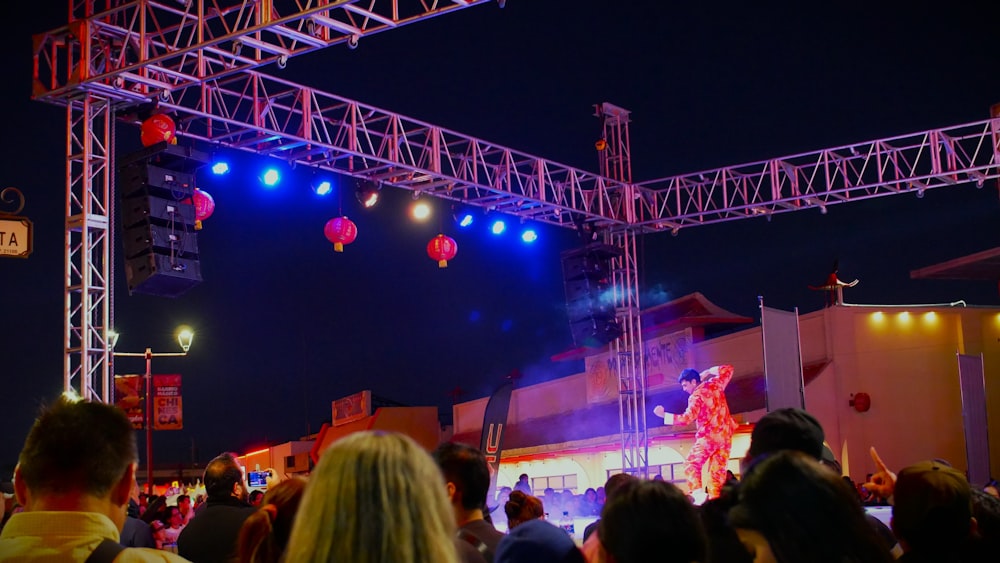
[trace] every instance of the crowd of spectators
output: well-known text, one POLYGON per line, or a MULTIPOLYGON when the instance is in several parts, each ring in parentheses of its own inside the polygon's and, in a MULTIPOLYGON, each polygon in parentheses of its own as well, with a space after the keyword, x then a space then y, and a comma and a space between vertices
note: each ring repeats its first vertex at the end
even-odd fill
POLYGON ((641 563, 651 562, 754 563, 971 562, 994 561, 1000 547, 1000 505, 995 481, 976 488, 945 459, 925 460, 891 472, 872 447, 875 471, 860 485, 841 476, 839 464, 824 443, 823 427, 804 410, 780 409, 767 414, 755 426, 739 480, 732 474, 718 497, 696 504, 691 494, 673 483, 621 474, 611 476, 602 488, 576 493, 546 489, 535 497, 526 476, 488 500, 490 473, 483 453, 471 446, 449 442, 428 453, 402 433, 356 432, 331 445, 308 478, 271 476, 266 492, 252 505, 244 468, 235 454, 222 453, 205 466, 203 500, 181 489, 162 496, 139 495, 135 480, 136 441, 127 418, 114 406, 62 398, 44 410, 28 433, 11 486, 0 511, 0 561, 167 562, 175 561, 256 563, 349 561, 361 563, 641 563), (553 513, 598 519, 577 537, 566 533, 553 513), (892 515, 889 526, 864 509, 870 503, 886 503, 892 515), (508 524, 499 531, 493 522, 502 518, 508 524))

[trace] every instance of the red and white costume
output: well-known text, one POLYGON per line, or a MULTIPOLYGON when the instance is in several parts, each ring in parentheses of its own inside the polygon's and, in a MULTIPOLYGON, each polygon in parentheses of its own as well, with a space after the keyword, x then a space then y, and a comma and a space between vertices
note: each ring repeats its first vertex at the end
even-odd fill
POLYGON ((705 463, 709 463, 710 479, 708 486, 708 498, 717 498, 726 479, 726 473, 733 434, 738 425, 731 415, 724 393, 726 387, 732 379, 734 370, 731 365, 720 365, 703 372, 701 382, 688 397, 688 406, 684 413, 673 416, 673 424, 684 425, 696 422, 697 426, 695 443, 686 459, 685 474, 690 491, 702 490, 702 470, 705 463), (704 375, 718 371, 717 376, 708 378, 704 375))

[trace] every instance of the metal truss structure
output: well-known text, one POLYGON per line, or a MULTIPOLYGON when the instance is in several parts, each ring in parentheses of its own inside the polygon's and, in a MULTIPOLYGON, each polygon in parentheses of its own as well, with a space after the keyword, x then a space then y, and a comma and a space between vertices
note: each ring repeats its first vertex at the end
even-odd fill
MULTIPOLYGON (((646 383, 639 298, 636 230, 625 228, 605 232, 604 242, 621 250, 620 255, 612 259, 612 283, 617 320, 621 333, 611 346, 619 386, 619 423, 622 470, 642 478, 648 477, 648 438, 645 403, 646 383)), ((600 170, 603 175, 623 184, 621 201, 634 201, 630 154, 629 111, 608 103, 595 105, 595 115, 602 120, 602 138, 598 141, 600 170)), ((626 216, 626 222, 634 221, 635 216, 626 216)), ((626 213, 634 208, 625 207, 626 213)))
POLYGON ((607 143, 599 174, 580 170, 266 74, 259 69, 266 65, 284 66, 291 57, 340 44, 350 47, 369 35, 484 3, 489 0, 69 0, 69 25, 35 36, 33 98, 67 108, 65 390, 77 390, 82 397, 111 401, 111 361, 106 335, 112 321, 113 119, 137 120, 137 108, 155 106, 175 116, 179 137, 270 156, 570 229, 586 221, 622 250, 615 279, 622 336, 614 345, 621 365, 623 468, 645 468, 644 360, 640 338, 636 237, 650 233, 813 208, 823 211, 831 205, 970 182, 980 183, 1000 177, 1000 118, 759 162, 634 183, 629 164, 628 112, 605 103, 598 107, 607 143))

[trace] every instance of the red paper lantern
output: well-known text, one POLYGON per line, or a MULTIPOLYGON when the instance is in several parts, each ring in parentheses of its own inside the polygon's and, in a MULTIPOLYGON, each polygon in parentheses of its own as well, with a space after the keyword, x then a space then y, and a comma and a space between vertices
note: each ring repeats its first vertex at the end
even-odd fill
POLYGON ((209 218, 213 214, 215 207, 214 198, 208 193, 195 187, 193 194, 192 200, 195 210, 195 229, 199 231, 202 227, 202 221, 209 218))
POLYGON ((357 225, 345 216, 329 220, 324 227, 324 233, 327 239, 334 244, 334 250, 337 252, 343 252, 344 245, 352 243, 356 239, 357 233, 357 225))
POLYGON ((447 268, 447 262, 455 257, 457 253, 457 244, 454 239, 440 233, 430 241, 427 246, 427 253, 431 259, 438 261, 439 268, 447 268))
POLYGON ((176 127, 174 121, 168 116, 164 114, 155 114, 141 123, 141 142, 144 147, 148 147, 167 140, 171 144, 176 144, 176 127))

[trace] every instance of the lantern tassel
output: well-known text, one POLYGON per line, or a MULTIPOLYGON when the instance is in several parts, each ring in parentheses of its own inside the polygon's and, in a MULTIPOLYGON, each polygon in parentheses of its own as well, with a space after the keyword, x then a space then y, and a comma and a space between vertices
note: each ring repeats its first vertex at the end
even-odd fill
POLYGON ((334 245, 334 251, 337 252, 343 252, 344 248, 344 246, 342 242, 335 242, 334 245))
POLYGON ((196 220, 194 224, 194 228, 196 231, 202 229, 203 225, 201 220, 196 220))
POLYGON ((439 268, 447 268, 448 264, 446 260, 439 260, 438 262, 439 268))

